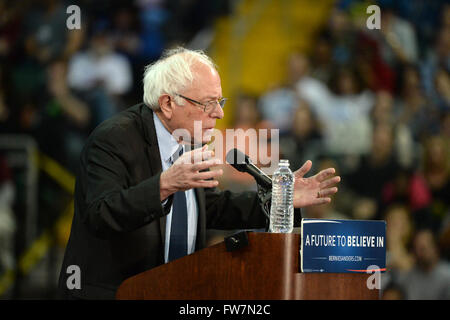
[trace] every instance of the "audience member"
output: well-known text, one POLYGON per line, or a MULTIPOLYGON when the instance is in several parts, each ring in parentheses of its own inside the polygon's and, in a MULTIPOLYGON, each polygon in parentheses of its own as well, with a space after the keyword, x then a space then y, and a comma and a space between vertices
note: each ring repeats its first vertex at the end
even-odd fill
POLYGON ((404 205, 394 204, 386 209, 383 217, 386 222, 386 248, 387 252, 386 263, 388 273, 394 276, 399 273, 409 271, 412 267, 414 263, 414 259, 412 255, 409 251, 410 242, 414 231, 410 211, 404 205))
POLYGON ((420 64, 422 77, 421 80, 427 97, 436 103, 437 97, 435 77, 436 79, 436 73, 441 69, 448 71, 450 70, 450 27, 443 28, 437 31, 435 42, 426 53, 425 57, 420 64))
POLYGON ((310 160, 314 163, 315 158, 323 152, 321 126, 312 112, 309 106, 305 101, 301 100, 293 116, 292 129, 286 134, 280 137, 280 146, 281 152, 289 161, 291 167, 300 167, 305 161, 310 160))
POLYGON ((372 93, 364 88, 357 73, 353 68, 345 66, 341 66, 334 69, 330 84, 330 88, 314 79, 305 83, 301 81, 297 84, 297 89, 300 97, 307 101, 316 116, 323 126, 324 143, 326 151, 331 154, 345 155, 352 154, 357 155, 368 152, 370 145, 370 112, 374 102, 374 98, 372 93))
POLYGON ((414 27, 406 20, 399 17, 394 11, 391 5, 381 6, 381 25, 380 29, 372 33, 380 45, 381 54, 384 61, 396 69, 403 64, 415 63, 418 58, 418 52, 417 41, 414 27))
MULTIPOLYGON (((379 214, 382 192, 385 183, 394 177, 399 167, 393 151, 393 128, 389 124, 381 123, 374 127, 371 151, 368 155, 361 156, 358 166, 347 178, 349 182, 349 187, 353 189, 359 196, 368 200, 361 203, 365 209, 371 208, 370 213, 366 217, 375 217, 375 214, 379 214)), ((354 209, 358 212, 358 202, 354 209)))
POLYGON ((309 67, 309 63, 306 57, 300 53, 293 53, 288 57, 287 70, 287 83, 269 91, 259 98, 258 106, 264 119, 270 121, 273 125, 275 127, 280 130, 280 134, 284 134, 291 130, 293 115, 297 106, 299 103, 299 98, 296 91, 296 86, 302 83, 308 82, 311 80, 308 76, 309 67))
POLYGON ((418 300, 416 299, 430 300, 450 300, 450 265, 446 262, 440 259, 440 255, 436 241, 432 231, 428 229, 424 229, 416 232, 412 244, 412 249, 415 259, 415 263, 414 267, 399 278, 399 282, 405 293, 407 299, 418 300))
POLYGON ((95 112, 94 117, 97 124, 110 117, 122 107, 122 98, 132 88, 132 68, 127 58, 121 54, 117 53, 112 42, 111 35, 108 31, 108 22, 104 21, 100 21, 93 26, 93 33, 90 39, 88 49, 82 52, 77 53, 70 59, 69 63, 67 79, 69 87, 83 95, 91 104, 95 105, 95 112))
POLYGON ((431 192, 430 217, 432 225, 435 231, 440 231, 443 221, 450 216, 450 148, 449 141, 440 136, 431 136, 424 142, 423 169, 423 173, 427 186, 431 192))
POLYGON ((382 207, 386 207, 395 203, 402 202, 413 212, 419 211, 428 207, 431 202, 431 195, 424 179, 420 174, 407 169, 399 169, 392 178, 385 183, 382 189, 382 198, 381 203, 382 207))
POLYGON ((450 113, 450 76, 448 71, 442 68, 437 70, 434 80, 436 88, 436 99, 435 103, 439 111, 443 113, 450 113))
POLYGON ((436 108, 432 105, 425 95, 422 88, 419 71, 416 67, 409 65, 404 68, 402 75, 401 90, 397 105, 396 107, 399 113, 398 118, 398 122, 406 126, 411 133, 415 141, 420 141, 423 137, 425 135, 431 132, 436 133, 439 127, 438 122, 438 116, 436 108))
POLYGON ((35 58, 40 63, 45 64, 57 59, 68 59, 81 47, 83 39, 83 28, 73 30, 69 30, 66 26, 67 15, 65 6, 63 2, 56 0, 38 0, 31 9, 25 20, 25 47, 29 56, 35 58))

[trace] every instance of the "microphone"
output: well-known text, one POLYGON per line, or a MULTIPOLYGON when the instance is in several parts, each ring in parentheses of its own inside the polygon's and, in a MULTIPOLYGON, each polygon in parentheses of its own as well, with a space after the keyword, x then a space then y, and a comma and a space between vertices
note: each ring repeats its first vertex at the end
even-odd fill
POLYGON ((256 166, 252 162, 249 157, 238 149, 234 148, 229 151, 226 156, 226 161, 236 169, 241 172, 245 172, 253 176, 257 183, 267 189, 271 190, 272 186, 272 179, 263 172, 256 166))

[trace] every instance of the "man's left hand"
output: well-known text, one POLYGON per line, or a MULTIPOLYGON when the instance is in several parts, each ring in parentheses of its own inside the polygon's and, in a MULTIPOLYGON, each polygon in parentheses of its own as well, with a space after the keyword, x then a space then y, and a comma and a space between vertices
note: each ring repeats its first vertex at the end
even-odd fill
POLYGON ((321 171, 312 177, 304 178, 304 175, 312 168, 312 163, 309 159, 301 168, 294 172, 295 177, 294 192, 294 207, 297 208, 328 203, 332 202, 330 196, 334 194, 338 191, 338 187, 331 187, 340 182, 340 176, 334 176, 335 172, 335 168, 328 168, 321 171))

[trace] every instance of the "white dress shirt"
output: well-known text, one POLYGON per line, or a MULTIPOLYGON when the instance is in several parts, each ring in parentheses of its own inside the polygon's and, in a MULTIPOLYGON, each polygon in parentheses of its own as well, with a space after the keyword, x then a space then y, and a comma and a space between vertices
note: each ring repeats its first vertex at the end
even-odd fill
MULTIPOLYGON (((163 125, 157 115, 153 112, 153 117, 160 153, 163 171, 167 170, 171 165, 171 159, 175 152, 179 149, 180 145, 170 133, 163 125)), ((188 254, 195 252, 195 247, 197 231, 198 208, 196 202, 194 189, 190 189, 185 192, 188 212, 187 223, 188 228, 187 233, 188 234, 187 245, 188 254)), ((168 262, 168 258, 170 237, 172 214, 172 207, 169 213, 166 217, 166 230, 165 239, 164 258, 166 263, 168 262)))

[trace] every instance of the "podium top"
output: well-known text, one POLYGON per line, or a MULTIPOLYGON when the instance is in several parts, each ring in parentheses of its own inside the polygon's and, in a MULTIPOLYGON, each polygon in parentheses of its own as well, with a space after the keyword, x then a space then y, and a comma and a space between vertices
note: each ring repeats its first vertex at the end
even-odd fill
POLYGON ((366 285, 367 274, 305 274, 299 273, 299 266, 300 234, 280 234, 248 232, 248 245, 235 251, 228 252, 224 242, 209 247, 187 256, 136 275, 124 281, 119 288, 116 295, 116 299, 136 299, 217 300, 231 300, 249 299, 253 300, 320 299, 378 299, 378 290, 369 290, 366 285))

